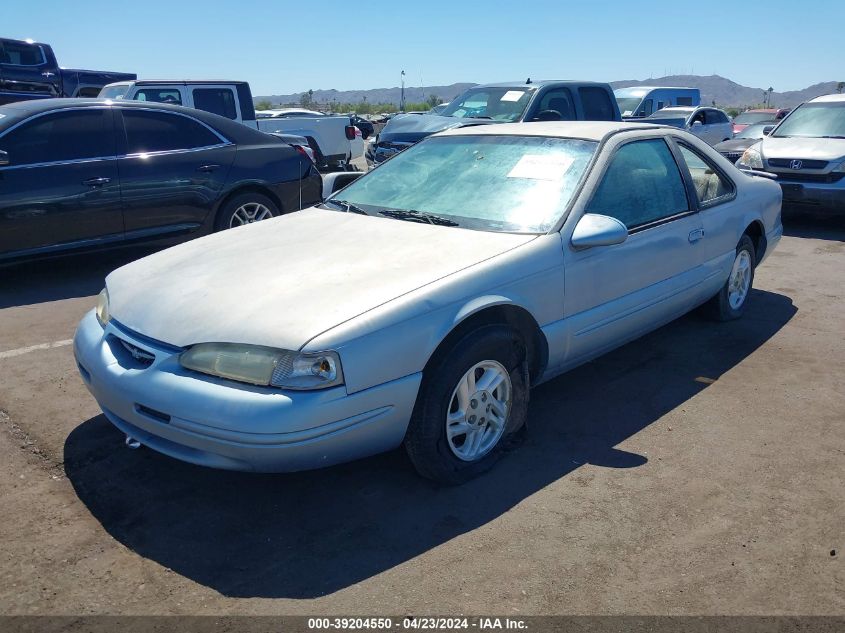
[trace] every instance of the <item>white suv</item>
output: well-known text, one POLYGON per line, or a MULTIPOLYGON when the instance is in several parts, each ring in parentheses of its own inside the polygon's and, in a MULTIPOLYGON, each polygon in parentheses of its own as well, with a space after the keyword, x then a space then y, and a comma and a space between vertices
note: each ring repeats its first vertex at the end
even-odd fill
POLYGON ((771 134, 746 150, 737 163, 737 167, 743 169, 762 170, 776 174, 783 191, 783 204, 811 206, 820 211, 839 213, 845 212, 845 94, 833 94, 815 98, 801 105, 784 118, 771 134))

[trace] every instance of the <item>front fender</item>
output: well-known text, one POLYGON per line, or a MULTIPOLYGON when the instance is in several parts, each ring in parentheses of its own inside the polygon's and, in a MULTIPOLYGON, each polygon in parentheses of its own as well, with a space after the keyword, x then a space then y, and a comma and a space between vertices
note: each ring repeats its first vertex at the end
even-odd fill
POLYGON ((438 282, 398 298, 320 335, 303 347, 304 352, 331 349, 339 352, 346 380, 347 390, 351 393, 422 371, 439 345, 458 325, 479 312, 491 307, 511 305, 526 310, 539 326, 561 319, 563 307, 563 279, 562 252, 558 233, 536 239, 526 245, 460 272, 438 282))

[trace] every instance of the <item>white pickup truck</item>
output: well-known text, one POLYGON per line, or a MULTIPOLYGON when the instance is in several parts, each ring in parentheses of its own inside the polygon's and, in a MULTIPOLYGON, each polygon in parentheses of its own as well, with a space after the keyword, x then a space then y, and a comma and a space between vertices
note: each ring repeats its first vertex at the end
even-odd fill
POLYGON ((356 141, 356 129, 348 116, 332 116, 320 114, 290 117, 280 116, 256 116, 251 91, 248 83, 239 81, 208 81, 190 80, 176 81, 137 80, 112 83, 103 87, 97 97, 104 99, 122 99, 168 103, 204 110, 232 119, 265 132, 296 135, 306 138, 315 155, 318 168, 322 171, 346 170, 357 149, 354 145, 356 141))

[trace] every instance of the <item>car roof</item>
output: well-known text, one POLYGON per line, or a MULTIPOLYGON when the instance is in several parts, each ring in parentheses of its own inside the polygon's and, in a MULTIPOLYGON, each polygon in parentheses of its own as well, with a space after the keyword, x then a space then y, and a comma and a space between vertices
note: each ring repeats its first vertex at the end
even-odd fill
POLYGON ((836 94, 831 94, 819 96, 814 98, 809 101, 810 103, 825 102, 845 102, 845 94, 841 94, 835 93, 836 94))
POLYGON ((606 87, 606 83, 590 81, 570 80, 531 80, 531 82, 521 81, 515 81, 495 82, 477 85, 469 88, 470 90, 481 88, 532 88, 545 87, 551 85, 576 85, 606 87))
POLYGON ((133 83, 137 86, 150 85, 189 85, 212 84, 239 85, 243 85, 248 82, 241 80, 231 80, 211 79, 203 80, 187 79, 177 80, 173 79, 163 80, 153 80, 135 80, 127 83, 133 83))
POLYGON ((627 86, 614 89, 614 92, 618 91, 627 90, 633 91, 636 90, 648 91, 657 90, 690 90, 688 91, 699 90, 696 88, 687 87, 671 86, 627 86))
POLYGON ((780 110, 776 108, 760 108, 756 109, 749 109, 742 112, 741 114, 748 113, 776 113, 780 110))
POLYGON ((116 99, 62 98, 45 99, 22 101, 0 106, 0 113, 7 115, 8 119, 4 117, 0 118, 0 125, 5 128, 15 123, 40 113, 100 106, 105 106, 123 109, 163 110, 182 114, 198 120, 212 127, 230 139, 240 144, 252 143, 259 144, 269 135, 227 118, 202 110, 175 105, 153 102, 116 99))
POLYGON ((439 133, 435 136, 472 136, 476 135, 493 136, 497 135, 518 136, 537 136, 557 138, 574 138, 586 140, 600 141, 613 134, 620 132, 641 130, 674 129, 648 123, 619 122, 611 121, 552 121, 549 122, 511 123, 493 124, 455 128, 439 133))

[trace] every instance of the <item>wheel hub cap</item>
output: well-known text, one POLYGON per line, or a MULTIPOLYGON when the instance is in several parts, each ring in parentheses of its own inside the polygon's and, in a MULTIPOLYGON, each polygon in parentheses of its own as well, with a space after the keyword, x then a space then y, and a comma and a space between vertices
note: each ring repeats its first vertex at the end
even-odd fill
POLYGON ((262 204, 255 202, 251 202, 240 206, 233 214, 230 223, 230 228, 252 223, 274 217, 269 208, 262 204))
POLYGON ((464 461, 475 461, 481 459, 495 447, 505 430, 511 406, 512 386, 509 372, 497 361, 488 360, 477 363, 464 374, 453 391, 446 421, 446 436, 450 449, 456 457, 464 461))
POLYGON ((730 274, 728 282, 728 297, 731 308, 735 310, 739 309, 745 301, 750 288, 752 273, 751 258, 749 254, 746 250, 741 250, 737 255, 730 274))

